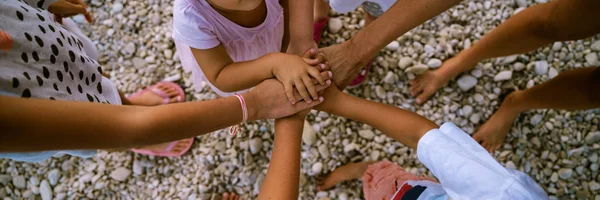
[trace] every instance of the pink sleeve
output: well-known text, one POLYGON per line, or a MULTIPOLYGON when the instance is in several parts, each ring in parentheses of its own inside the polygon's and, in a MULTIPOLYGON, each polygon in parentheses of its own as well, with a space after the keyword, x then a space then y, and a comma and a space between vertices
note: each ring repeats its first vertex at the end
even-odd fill
POLYGON ((220 44, 219 40, 213 30, 212 26, 200 12, 197 8, 184 1, 176 1, 174 6, 173 19, 173 38, 182 42, 193 48, 200 49, 209 49, 215 47, 220 44))

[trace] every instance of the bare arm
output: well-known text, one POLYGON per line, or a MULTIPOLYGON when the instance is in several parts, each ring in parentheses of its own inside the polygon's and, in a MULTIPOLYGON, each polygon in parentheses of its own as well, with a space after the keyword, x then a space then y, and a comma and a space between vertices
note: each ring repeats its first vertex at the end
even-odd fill
POLYGON ((283 200, 288 199, 298 199, 299 189, 300 155, 302 132, 304 121, 304 117, 293 116, 289 118, 277 119, 275 122, 275 139, 273 152, 266 177, 258 197, 259 200, 268 199, 279 199, 283 200))
MULTIPOLYGON (((171 141, 196 136, 242 122, 242 112, 240 104, 236 97, 231 97, 208 101, 171 104, 149 107, 108 105, 95 103, 15 98, 17 97, 0 96, 0 131, 0 152, 19 152, 53 150, 84 149, 100 149, 130 147, 171 141)), ((303 102, 291 105, 283 93, 283 87, 277 80, 269 79, 260 84, 252 91, 242 95, 246 101, 249 113, 249 121, 268 118, 276 118, 287 116, 315 105, 319 102, 309 105, 303 102)), ((321 91, 325 86, 317 86, 321 91)))
POLYGON ((313 27, 312 23, 313 17, 313 8, 314 0, 280 0, 281 4, 284 9, 285 21, 285 32, 284 37, 283 50, 287 50, 287 53, 291 53, 297 55, 303 55, 305 51, 311 48, 317 48, 317 45, 313 39, 312 32, 313 34, 313 27))
POLYGON ((398 0, 394 5, 378 18, 369 25, 358 32, 349 40, 339 45, 321 49, 326 55, 329 63, 332 68, 335 83, 342 88, 349 84, 359 71, 375 56, 378 51, 403 34, 460 2, 460 0, 398 0))
POLYGON ((211 83, 224 92, 233 92, 254 87, 262 81, 266 79, 274 77, 272 71, 277 63, 275 54, 269 54, 254 60, 243 62, 234 62, 228 54, 222 45, 219 45, 211 49, 200 49, 190 48, 198 64, 204 73, 206 77, 211 83))
POLYGON ((352 96, 344 93, 335 87, 331 87, 325 91, 324 97, 328 99, 322 104, 316 107, 318 109, 333 114, 348 118, 365 123, 379 130, 390 137, 412 148, 416 148, 419 140, 427 131, 438 127, 436 124, 425 118, 412 112, 386 104, 370 101, 352 96))

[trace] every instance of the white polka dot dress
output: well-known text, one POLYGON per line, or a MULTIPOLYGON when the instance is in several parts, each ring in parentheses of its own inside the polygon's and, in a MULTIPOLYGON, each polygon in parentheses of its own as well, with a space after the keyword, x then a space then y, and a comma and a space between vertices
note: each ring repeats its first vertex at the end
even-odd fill
MULTIPOLYGON (((29 0, 25 1, 13 0, 0 0, 0 31, 9 36, 3 38, 1 42, 3 47, 0 51, 0 95, 12 96, 26 98, 35 98, 57 100, 80 101, 113 104, 121 104, 117 90, 110 80, 102 76, 102 70, 99 64, 85 52, 85 45, 93 45, 80 38, 53 20, 53 15, 46 10, 51 2, 46 0, 29 0)), ((16 158, 0 153, 0 157, 8 157, 16 160, 37 161, 45 159, 57 152, 39 152, 49 156, 34 155, 34 160, 16 158)), ((90 151, 72 152, 75 155, 88 155, 90 151)))

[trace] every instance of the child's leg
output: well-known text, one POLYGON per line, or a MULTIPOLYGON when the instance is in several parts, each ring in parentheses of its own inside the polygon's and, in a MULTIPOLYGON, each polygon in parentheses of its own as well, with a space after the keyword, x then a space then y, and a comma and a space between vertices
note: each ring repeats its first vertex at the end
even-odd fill
POLYGON ((422 104, 441 87, 454 77, 475 67, 478 62, 485 59, 528 52, 555 41, 565 41, 586 38, 600 32, 600 21, 596 20, 600 18, 600 12, 596 12, 600 5, 600 1, 581 1, 557 0, 546 3, 535 5, 520 12, 507 20, 484 37, 470 48, 462 51, 455 57, 448 60, 439 69, 427 72, 411 82, 411 95, 417 97, 416 102, 422 104))
POLYGON ((503 143, 505 138, 513 123, 520 113, 526 111, 534 109, 553 109, 580 110, 596 108, 600 107, 600 67, 589 67, 563 72, 556 77, 544 83, 522 91, 516 91, 507 96, 507 97, 498 110, 473 136, 475 140, 482 144, 484 148, 491 152, 497 150, 503 143))
POLYGON ((324 177, 318 177, 318 183, 317 190, 322 191, 327 190, 344 181, 356 179, 362 177, 364 173, 367 169, 369 165, 375 163, 373 160, 368 162, 350 163, 337 168, 335 170, 324 177))

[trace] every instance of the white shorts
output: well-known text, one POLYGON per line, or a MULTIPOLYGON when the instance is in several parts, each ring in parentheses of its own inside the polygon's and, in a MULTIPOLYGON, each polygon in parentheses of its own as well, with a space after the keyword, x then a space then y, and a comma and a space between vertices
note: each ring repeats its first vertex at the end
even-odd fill
POLYGON ((419 140, 417 149, 418 159, 439 179, 442 186, 447 193, 454 199, 517 199, 521 200, 532 199, 548 199, 548 197, 542 189, 529 176, 522 172, 505 168, 498 163, 491 155, 466 133, 451 123, 445 123, 438 129, 433 129, 429 131, 419 140))

